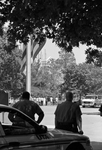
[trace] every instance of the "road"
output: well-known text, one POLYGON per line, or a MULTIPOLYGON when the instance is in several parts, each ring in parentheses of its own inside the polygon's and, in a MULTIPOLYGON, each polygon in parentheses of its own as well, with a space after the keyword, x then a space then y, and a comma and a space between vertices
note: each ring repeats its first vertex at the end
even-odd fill
MULTIPOLYGON (((94 150, 102 150, 102 116, 101 118, 98 114, 97 116, 98 112, 98 108, 81 108, 83 114, 82 117, 82 121, 84 134, 88 136, 90 139, 93 149, 94 150)), ((44 112, 45 112, 45 116, 42 122, 41 123, 41 124, 49 126, 54 127, 54 113, 56 106, 41 106, 44 112)))

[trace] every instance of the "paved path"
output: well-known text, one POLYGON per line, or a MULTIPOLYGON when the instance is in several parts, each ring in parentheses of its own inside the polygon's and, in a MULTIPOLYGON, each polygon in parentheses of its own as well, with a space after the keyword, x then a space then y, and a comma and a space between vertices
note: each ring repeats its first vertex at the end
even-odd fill
MULTIPOLYGON (((83 124, 83 128, 84 134, 88 136, 90 138, 93 149, 94 150, 102 150, 102 116, 101 118, 98 114, 97 116, 98 112, 98 108, 81 108, 83 114, 82 116, 83 124)), ((44 119, 41 124, 52 126, 54 127, 54 113, 56 106, 42 106, 43 111, 44 109, 45 115, 44 119)))

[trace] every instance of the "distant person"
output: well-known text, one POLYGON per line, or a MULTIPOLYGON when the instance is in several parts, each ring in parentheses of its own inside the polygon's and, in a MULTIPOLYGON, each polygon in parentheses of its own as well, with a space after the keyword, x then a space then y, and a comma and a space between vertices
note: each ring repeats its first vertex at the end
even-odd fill
POLYGON ((102 103, 99 109, 100 115, 102 118, 102 103))
POLYGON ((82 113, 80 108, 79 105, 75 104, 77 103, 72 102, 73 98, 73 96, 72 92, 66 92, 65 98, 67 99, 63 102, 57 105, 57 107, 55 111, 55 128, 60 129, 66 130, 78 133, 83 134, 82 127, 82 119, 81 117, 82 113))
MULTIPOLYGON (((44 112, 43 111, 38 104, 33 101, 30 101, 30 93, 26 91, 22 94, 20 101, 19 101, 12 106, 13 107, 21 111, 37 122, 39 125, 42 120, 43 120, 44 116, 44 112), (38 118, 39 119, 35 120, 35 114, 39 115, 38 116, 38 118)), ((10 113, 8 117, 9 117, 10 121, 13 122, 13 114, 10 113)))

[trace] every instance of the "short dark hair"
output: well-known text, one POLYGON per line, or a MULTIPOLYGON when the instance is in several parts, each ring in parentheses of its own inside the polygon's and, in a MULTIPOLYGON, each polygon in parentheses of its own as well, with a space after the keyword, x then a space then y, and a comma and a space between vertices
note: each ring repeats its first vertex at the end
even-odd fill
POLYGON ((21 97, 23 99, 28 99, 29 101, 30 97, 30 93, 26 91, 24 92, 23 93, 21 97))
POLYGON ((66 94, 66 100, 71 101, 72 101, 73 97, 73 93, 69 91, 67 91, 66 94))

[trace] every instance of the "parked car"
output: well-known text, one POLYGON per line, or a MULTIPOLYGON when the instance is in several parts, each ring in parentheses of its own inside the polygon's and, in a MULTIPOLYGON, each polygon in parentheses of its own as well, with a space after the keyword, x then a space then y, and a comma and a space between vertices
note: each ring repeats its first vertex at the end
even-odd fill
POLYGON ((89 95, 86 95, 84 99, 82 99, 81 103, 82 107, 100 107, 102 103, 102 95, 91 94, 87 94, 89 95))
POLYGON ((0 105, 0 146, 0 150, 42 150, 84 150, 92 150, 92 148, 90 144, 90 140, 87 136, 83 135, 77 134, 70 132, 62 130, 47 128, 47 126, 37 124, 36 122, 26 115, 20 111, 12 107, 4 105, 0 105), (25 125, 23 125, 23 126, 18 123, 19 124, 14 124, 10 121, 8 117, 9 113, 14 114, 14 118, 18 117, 20 119, 23 121, 25 121, 25 125))

